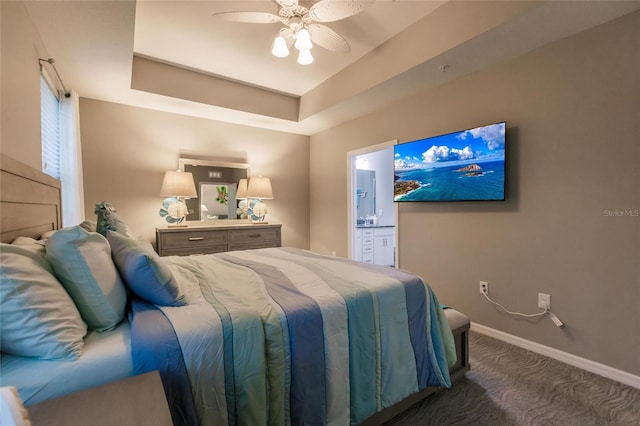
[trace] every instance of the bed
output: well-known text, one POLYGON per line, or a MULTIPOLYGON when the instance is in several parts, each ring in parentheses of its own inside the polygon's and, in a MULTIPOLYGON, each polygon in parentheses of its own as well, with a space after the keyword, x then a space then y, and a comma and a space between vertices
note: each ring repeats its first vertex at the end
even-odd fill
MULTIPOLYGON (((153 370, 159 370, 175 424, 380 424, 436 390, 449 386, 469 369, 467 353, 468 319, 454 310, 441 308, 435 295, 420 278, 399 269, 366 266, 360 263, 287 247, 197 256, 160 258, 148 252, 149 246, 130 236, 117 222, 102 239, 93 232, 66 228, 53 234, 46 244, 46 259, 77 307, 82 324, 70 327, 82 340, 68 345, 77 356, 65 360, 22 355, 6 341, 4 320, 0 385, 16 385, 26 406, 153 370), (93 251, 107 240, 117 277, 107 274, 110 280, 121 280, 126 291, 126 312, 122 315, 123 297, 113 286, 103 289, 97 301, 112 308, 97 318, 76 293, 79 289, 67 286, 66 266, 56 268, 56 245, 69 248, 79 235, 93 251)), ((4 155, 1 159, 1 242, 11 243, 18 237, 38 238, 60 228, 60 187, 57 181, 4 155)), ((19 257, 26 249, 3 243, 3 268, 11 266, 7 256, 19 257)), ((39 255, 24 254, 35 262, 40 262, 39 255)), ((101 258, 103 249, 90 257, 101 258)))

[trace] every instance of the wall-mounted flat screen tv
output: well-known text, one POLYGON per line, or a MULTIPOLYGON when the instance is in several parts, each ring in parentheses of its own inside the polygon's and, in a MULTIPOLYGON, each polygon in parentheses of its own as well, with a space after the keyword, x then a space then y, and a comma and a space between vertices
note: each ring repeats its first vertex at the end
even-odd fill
POLYGON ((394 180, 394 200, 398 202, 480 201, 496 201, 505 199, 505 139, 506 121, 470 129, 394 145, 394 180))

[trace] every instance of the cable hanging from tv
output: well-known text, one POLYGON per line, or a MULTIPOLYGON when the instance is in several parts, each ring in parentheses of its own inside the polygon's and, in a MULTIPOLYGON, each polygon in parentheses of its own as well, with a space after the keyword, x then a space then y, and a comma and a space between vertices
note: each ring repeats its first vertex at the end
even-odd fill
POLYGON ((39 58, 40 70, 42 71, 43 67, 43 63, 48 63, 53 69, 57 78, 61 85, 63 89, 64 96, 67 98, 71 97, 70 91, 66 89, 66 87, 56 67, 55 66, 55 59, 51 58, 45 59, 39 58))
POLYGON ((552 313, 548 307, 545 307, 543 311, 541 312, 530 314, 526 314, 518 312, 514 312, 509 310, 499 303, 491 299, 485 291, 480 293, 491 303, 499 307, 507 313, 514 316, 518 316, 527 318, 531 318, 544 316, 548 316, 554 323, 557 327, 561 327, 564 325, 560 319, 556 315, 552 313))

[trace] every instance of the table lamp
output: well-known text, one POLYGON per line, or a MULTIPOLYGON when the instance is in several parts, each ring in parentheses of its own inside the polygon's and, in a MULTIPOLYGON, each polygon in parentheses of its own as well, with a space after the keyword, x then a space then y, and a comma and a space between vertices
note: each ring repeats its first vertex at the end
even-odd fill
POLYGON ((188 226, 183 223, 188 213, 187 207, 183 200, 186 198, 198 197, 193 178, 192 173, 179 171, 166 171, 160 193, 161 196, 168 197, 163 200, 163 206, 160 210, 159 214, 172 226, 188 226))
POLYGON ((250 199, 248 206, 248 216, 252 223, 265 223, 265 217, 268 212, 266 205, 262 200, 267 199, 273 199, 273 194, 270 179, 266 177, 259 176, 249 178, 247 188, 246 198, 250 199))

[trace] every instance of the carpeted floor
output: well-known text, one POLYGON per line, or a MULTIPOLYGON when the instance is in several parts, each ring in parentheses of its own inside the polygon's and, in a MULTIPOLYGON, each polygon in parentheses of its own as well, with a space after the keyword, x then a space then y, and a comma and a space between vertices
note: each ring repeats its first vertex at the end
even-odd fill
POLYGON ((451 388, 435 394, 388 422, 385 426, 406 425, 489 425, 493 426, 518 425, 607 426, 611 425, 640 426, 640 389, 636 389, 480 334, 470 332, 470 357, 471 371, 451 388))

